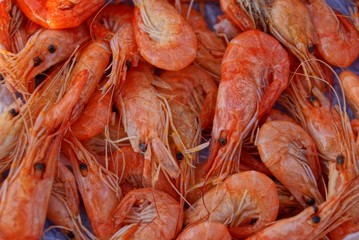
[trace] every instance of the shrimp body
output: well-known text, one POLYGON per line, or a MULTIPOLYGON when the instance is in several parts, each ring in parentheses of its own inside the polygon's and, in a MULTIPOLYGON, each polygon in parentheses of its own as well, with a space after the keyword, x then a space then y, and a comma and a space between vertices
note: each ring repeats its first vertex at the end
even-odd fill
POLYGON ((340 75, 340 80, 347 100, 350 105, 350 106, 354 113, 355 117, 355 118, 359 118, 359 76, 354 73, 350 71, 342 71, 340 75))
POLYGON ((230 176, 221 183, 215 186, 204 194, 203 198, 199 199, 193 206, 185 211, 185 224, 192 224, 208 220, 222 223, 228 226, 233 237, 240 238, 245 238, 255 233, 264 228, 266 224, 275 220, 277 216, 279 204, 276 187, 273 181, 264 174, 254 171, 247 171, 230 176), (252 219, 256 219, 255 224, 250 224, 252 219))
POLYGON ((330 64, 340 67, 348 67, 356 60, 359 55, 359 47, 352 47, 359 45, 359 32, 351 22, 344 16, 335 13, 327 3, 323 0, 316 0, 312 1, 308 1, 304 4, 308 10, 318 38, 318 43, 316 46, 321 56, 330 64))
POLYGON ((315 144, 308 134, 299 125, 286 121, 271 121, 265 123, 260 129, 257 141, 257 145, 260 156, 262 160, 267 167, 273 174, 293 195, 303 206, 314 200, 316 204, 324 201, 317 187, 317 181, 319 180, 320 172, 320 167, 315 144))
POLYGON ((83 26, 77 28, 62 30, 56 30, 40 29, 33 35, 30 38, 23 49, 18 54, 12 54, 8 52, 1 52, 4 58, 8 60, 3 63, 5 80, 14 88, 19 91, 26 92, 28 87, 27 84, 31 82, 37 74, 41 73, 50 67, 68 58, 80 44, 87 40, 88 36, 87 29, 83 26))
POLYGON ((9 12, 11 11, 11 0, 5 0, 0 2, 0 49, 9 50, 10 50, 10 44, 11 46, 10 39, 10 22, 11 20, 9 12))
POLYGON ((59 135, 55 140, 53 135, 39 139, 34 143, 29 146, 26 155, 18 169, 11 169, 11 173, 4 182, 0 191, 0 239, 39 239, 42 233, 45 222, 47 209, 51 193, 52 186, 55 173, 57 160, 59 153, 61 138, 59 135))
POLYGON ((250 17, 244 9, 239 6, 238 5, 238 1, 232 0, 220 0, 220 4, 223 11, 230 20, 234 23, 243 31, 251 30, 256 28, 256 25, 253 18, 250 17))
MULTIPOLYGON (((155 189, 144 188, 133 190, 124 197, 114 212, 114 218, 115 224, 125 226, 131 224, 136 224, 136 229, 127 239, 147 240, 150 239, 159 239, 170 240, 175 238, 177 232, 182 226, 182 210, 180 204, 166 193, 155 189)), ((114 234, 113 238, 117 239, 121 235, 114 234)))
POLYGON ((22 11, 30 20, 46 28, 55 29, 61 29, 77 27, 89 17, 93 13, 97 10, 104 4, 105 0, 94 0, 88 1, 82 0, 78 1, 74 0, 65 1, 61 0, 45 0, 47 1, 39 0, 15 0, 15 2, 22 11))
POLYGON ((226 226, 220 223, 216 222, 204 222, 193 225, 192 225, 184 229, 184 230, 177 238, 177 240, 190 240, 194 239, 213 240, 231 240, 232 238, 226 226))
POLYGON ((111 98, 110 94, 108 93, 103 97, 101 91, 97 90, 92 96, 89 101, 85 108, 82 112, 79 118, 71 125, 71 129, 74 135, 78 140, 83 141, 87 140, 99 134, 104 130, 110 115, 111 106, 110 102, 111 98))
POLYGON ((133 23, 136 40, 142 57, 148 62, 155 66, 166 70, 170 70, 174 71, 182 69, 188 66, 196 58, 197 44, 197 39, 193 30, 185 20, 176 10, 172 5, 165 0, 134 0, 135 5, 133 23))
POLYGON ((222 68, 221 81, 219 86, 214 120, 213 125, 211 145, 208 167, 209 172, 208 176, 225 173, 228 174, 232 172, 234 163, 238 158, 241 145, 244 139, 256 125, 257 121, 266 113, 269 111, 281 93, 286 87, 288 83, 289 65, 288 55, 282 46, 272 37, 262 32, 255 30, 250 30, 236 36, 229 44, 226 50, 222 63, 222 68))

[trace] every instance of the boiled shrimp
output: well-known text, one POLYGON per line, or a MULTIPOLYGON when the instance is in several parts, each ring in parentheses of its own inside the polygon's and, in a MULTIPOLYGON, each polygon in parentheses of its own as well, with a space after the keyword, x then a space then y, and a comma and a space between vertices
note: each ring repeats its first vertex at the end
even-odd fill
POLYGON ((229 0, 220 0, 220 2, 221 8, 227 17, 234 23, 243 31, 251 30, 257 28, 256 25, 255 19, 250 16, 244 7, 238 6, 238 3, 242 4, 241 1, 229 0))
POLYGON ((82 146, 80 142, 70 135, 70 139, 65 142, 68 144, 64 144, 64 149, 65 153, 71 162, 72 167, 79 189, 81 195, 95 236, 101 239, 106 239, 111 237, 112 233, 118 230, 115 226, 112 219, 112 213, 119 203, 122 196, 122 192, 118 184, 118 179, 116 175, 103 167, 96 161, 95 157, 82 146))
POLYGON ((45 222, 47 208, 49 201, 56 168, 57 159, 59 155, 60 146, 62 138, 61 135, 56 136, 52 135, 42 135, 37 138, 35 142, 29 145, 26 152, 25 157, 19 165, 19 163, 13 164, 9 175, 4 182, 0 191, 0 239, 39 239, 42 233, 45 222))
POLYGON ((355 181, 350 183, 336 195, 334 195, 318 206, 309 207, 296 216, 278 221, 277 222, 248 238, 246 240, 252 240, 259 239, 261 240, 272 239, 274 235, 276 240, 287 239, 289 235, 291 239, 320 239, 323 237, 334 228, 342 223, 346 222, 348 219, 351 207, 356 204, 357 206, 359 199, 359 194, 357 193, 353 194, 353 191, 357 191, 358 177, 355 181))
POLYGON ((135 5, 133 23, 136 41, 142 56, 145 60, 155 66, 166 70, 170 70, 174 71, 182 69, 186 67, 196 59, 197 43, 197 38, 192 28, 180 14, 176 10, 172 5, 165 0, 152 0, 148 1, 142 0, 134 0, 135 5))
POLYGON ((286 52, 276 40, 270 36, 262 32, 255 30, 251 30, 240 34, 230 42, 226 50, 222 63, 222 70, 221 81, 219 86, 212 135, 210 154, 208 162, 208 178, 214 174, 220 175, 222 174, 227 175, 234 171, 233 167, 238 159, 242 143, 244 139, 255 127, 260 118, 269 111, 281 93, 286 87, 288 83, 289 67, 289 60, 286 52))
MULTIPOLYGON (((19 53, 15 54, 5 51, 0 52, 3 58, 5 58, 2 64, 3 66, 3 74, 7 83, 16 90, 23 93, 27 93, 29 88, 28 84, 34 84, 34 77, 57 63, 67 59, 75 50, 79 45, 88 39, 88 34, 86 28, 84 26, 76 28, 63 30, 53 30, 41 29, 31 36, 26 45, 19 53)), ((30 86, 32 89, 34 86, 30 86)))
POLYGON ((355 27, 347 18, 336 13, 334 11, 324 0, 315 0, 313 1, 303 1, 309 13, 317 35, 318 37, 318 41, 316 48, 321 56, 330 64, 341 67, 348 67, 359 57, 359 47, 352 47, 359 45, 359 33, 355 27))
POLYGON ((213 240, 231 240, 232 238, 226 226, 220 223, 216 222, 204 222, 193 225, 191 225, 184 229, 182 233, 178 235, 177 240, 190 240, 194 239, 213 240))
POLYGON ((257 146, 261 159, 267 167, 273 174, 293 195, 303 206, 315 203, 319 204, 323 202, 323 198, 319 192, 317 183, 320 179, 321 171, 315 144, 308 134, 299 125, 286 121, 271 121, 265 123, 260 129, 257 141, 257 146))
POLYGON ((142 152, 145 157, 145 168, 144 177, 149 179, 149 184, 156 182, 155 173, 159 167, 172 178, 177 178, 180 173, 178 165, 171 154, 168 146, 166 133, 168 130, 168 126, 166 123, 166 110, 164 104, 159 98, 153 86, 151 85, 154 77, 150 66, 142 64, 135 68, 131 69, 128 73, 127 78, 121 92, 116 99, 118 109, 121 109, 122 116, 122 122, 129 137, 131 137, 130 142, 135 152, 142 152))
MULTIPOLYGON (((146 188, 137 189, 130 192, 126 195, 115 210, 114 213, 114 221, 116 225, 123 226, 123 229, 127 225, 136 230, 125 239, 136 239, 140 240, 153 239, 163 239, 167 240, 174 239, 178 232, 182 226, 183 219, 182 212, 183 211, 179 203, 167 194, 158 190, 146 188)), ((118 239, 124 234, 120 232, 113 235, 112 239, 118 239)))
POLYGON ((132 67, 136 67, 139 61, 140 56, 134 34, 133 26, 132 24, 133 8, 128 5, 122 4, 112 4, 105 7, 100 13, 95 15, 93 19, 91 17, 88 21, 91 31, 96 37, 108 39, 110 43, 111 49, 113 54, 112 59, 112 66, 109 80, 108 80, 103 88, 104 91, 108 90, 111 86, 115 86, 115 88, 120 88, 125 80, 127 71, 132 67))
POLYGON ((57 0, 48 0, 44 1, 40 0, 15 0, 15 2, 25 15, 32 21, 46 28, 55 29, 61 29, 77 27, 89 17, 93 13, 101 7, 105 2, 104 0, 94 0, 88 1, 82 0, 78 1, 74 0, 65 1, 57 0))
POLYGON ((58 161, 58 174, 55 175, 54 183, 52 189, 46 216, 51 222, 58 226, 62 228, 62 232, 70 238, 81 239, 85 239, 93 236, 82 224, 80 216, 79 203, 79 199, 77 187, 75 178, 71 171, 62 163, 58 161))
POLYGON ((0 49, 6 50, 10 50, 10 44, 11 46, 10 37, 10 24, 11 18, 9 13, 11 10, 11 4, 12 6, 11 0, 5 0, 0 2, 0 49))
POLYGON ((229 227, 232 237, 243 238, 250 236, 265 227, 265 225, 275 220, 278 213, 279 202, 275 184, 272 180, 265 175, 255 171, 247 171, 230 176, 221 183, 215 186, 210 190, 190 208, 185 211, 185 224, 192 224, 204 221, 210 221, 219 222, 229 227))

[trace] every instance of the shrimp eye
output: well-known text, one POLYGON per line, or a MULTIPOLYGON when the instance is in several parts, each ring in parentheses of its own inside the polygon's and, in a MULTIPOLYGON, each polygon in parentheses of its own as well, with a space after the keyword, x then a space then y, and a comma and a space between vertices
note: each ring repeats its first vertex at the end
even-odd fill
POLYGON ((316 97, 312 95, 309 97, 309 101, 312 103, 314 103, 316 101, 316 97))
POLYGON ((84 163, 80 163, 79 166, 81 173, 84 177, 86 177, 88 172, 88 168, 86 164, 84 163))
POLYGON ((0 72, 0 81, 4 80, 4 78, 2 74, 0 72))
POLYGON ((315 49, 314 46, 315 45, 310 44, 309 43, 308 48, 309 53, 313 53, 315 49))
POLYGON ((128 70, 129 70, 132 64, 131 61, 127 60, 126 61, 126 66, 128 70))
POLYGON ((39 163, 35 163, 34 167, 35 171, 39 171, 43 172, 45 169, 45 164, 43 163, 37 162, 39 163))
POLYGON ((336 158, 337 164, 341 165, 344 164, 344 160, 345 160, 343 155, 341 154, 339 154, 336 158))
POLYGON ((184 156, 183 155, 181 152, 177 152, 176 155, 177 160, 179 160, 179 161, 183 159, 184 156))
POLYGON ((303 197, 305 202, 310 206, 314 205, 315 203, 315 199, 311 197, 304 195, 304 197, 303 197))
POLYGON ((139 146, 140 151, 143 153, 145 153, 147 149, 147 145, 144 143, 140 143, 139 146))
POLYGON ((41 57, 37 56, 38 57, 33 58, 34 64, 34 66, 39 66, 42 62, 43 61, 41 57))
POLYGON ((56 51, 56 47, 52 44, 51 43, 48 47, 48 51, 51 53, 54 53, 56 51))
POLYGON ((70 239, 74 239, 75 237, 74 233, 71 231, 70 230, 67 234, 67 235, 70 239))
POLYGON ((227 139, 223 138, 220 138, 219 141, 220 144, 223 148, 227 143, 227 139))
POLYGON ((9 111, 9 115, 10 114, 14 117, 18 115, 19 113, 13 108, 12 107, 9 111))
POLYGON ((320 222, 321 218, 317 215, 314 215, 312 218, 312 222, 316 224, 320 222))

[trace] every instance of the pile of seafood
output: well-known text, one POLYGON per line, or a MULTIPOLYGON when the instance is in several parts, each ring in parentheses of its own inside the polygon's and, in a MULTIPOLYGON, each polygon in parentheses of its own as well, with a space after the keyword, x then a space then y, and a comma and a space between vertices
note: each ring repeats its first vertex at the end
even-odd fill
POLYGON ((193 8, 193 1, 137 0, 129 3, 111 2, 103 0, 55 0, 51 1, 29 0, 1 0, 0 8, 0 239, 37 239, 45 237, 48 230, 56 229, 69 239, 222 239, 342 239, 359 230, 359 77, 348 69, 359 57, 359 1, 348 4, 350 15, 346 16, 333 9, 323 0, 222 0, 216 3, 223 11, 211 31, 205 20, 205 1, 198 1, 193 8), (45 227, 45 222, 52 222, 51 227, 45 227), (340 69, 339 76, 332 68, 340 69))

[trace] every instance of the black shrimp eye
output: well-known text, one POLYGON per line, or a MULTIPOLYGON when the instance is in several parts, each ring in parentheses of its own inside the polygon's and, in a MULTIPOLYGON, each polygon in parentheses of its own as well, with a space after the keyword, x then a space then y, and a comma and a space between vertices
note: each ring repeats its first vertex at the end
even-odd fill
POLYGON ((131 61, 127 60, 126 59, 126 64, 127 70, 129 70, 132 64, 131 61))
POLYGON ((74 239, 75 237, 74 233, 71 231, 70 230, 67 234, 67 235, 70 239, 74 239))
POLYGON ((315 203, 315 199, 311 197, 307 196, 304 196, 304 201, 310 206, 314 205, 315 203))
POLYGON ((320 216, 316 215, 315 214, 312 218, 312 222, 316 224, 320 222, 321 219, 320 216))
POLYGON ((144 143, 139 143, 139 147, 140 151, 144 153, 144 151, 145 153, 147 149, 147 145, 144 143))
POLYGON ((45 169, 45 164, 43 163, 37 162, 39 163, 35 163, 34 167, 35 171, 39 171, 43 172, 45 169))
POLYGON ((341 165, 344 164, 344 160, 345 160, 343 155, 341 154, 339 154, 336 158, 336 159, 337 164, 341 165))
POLYGON ((56 47, 52 44, 51 43, 48 47, 48 51, 51 53, 54 53, 56 51, 56 47))
POLYGON ((176 155, 177 160, 179 160, 179 161, 183 159, 184 156, 183 155, 181 152, 177 152, 176 155))
POLYGON ((309 98, 309 100, 311 103, 315 103, 313 102, 317 100, 315 96, 311 95, 309 98))
POLYGON ((315 45, 310 44, 309 43, 308 48, 309 53, 313 53, 315 49, 314 46, 315 45))
POLYGON ((84 163, 80 163, 80 165, 79 166, 81 171, 87 170, 87 165, 84 163))
POLYGON ((39 66, 42 62, 43 61, 41 57, 37 56, 38 57, 33 58, 34 64, 34 66, 39 66))
POLYGON ((4 78, 2 74, 0 72, 0 81, 4 80, 4 78))
POLYGON ((223 138, 221 138, 220 137, 219 142, 222 147, 226 145, 227 143, 227 139, 223 138))
POLYGON ((13 108, 9 110, 9 114, 10 114, 15 117, 15 115, 16 117, 19 113, 13 108))

